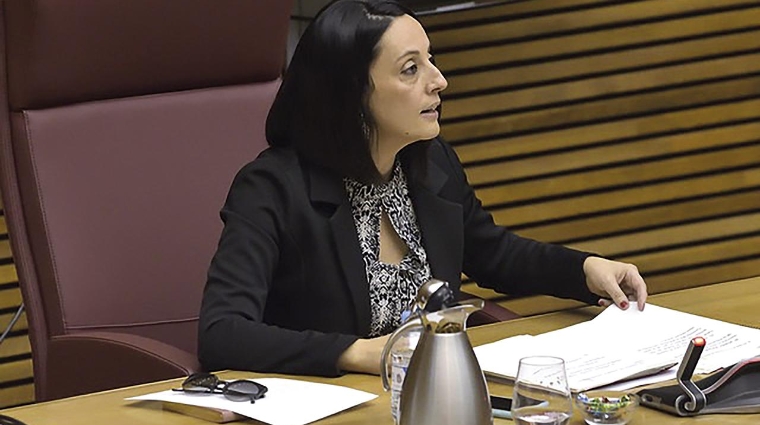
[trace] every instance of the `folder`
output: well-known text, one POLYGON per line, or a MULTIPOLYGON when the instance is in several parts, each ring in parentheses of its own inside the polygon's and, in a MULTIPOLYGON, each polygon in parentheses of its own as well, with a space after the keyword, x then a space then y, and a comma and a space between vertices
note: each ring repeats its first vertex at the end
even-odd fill
POLYGON ((244 420, 248 418, 228 410, 213 408, 197 406, 179 403, 167 402, 162 402, 162 409, 182 414, 215 423, 224 423, 244 420))

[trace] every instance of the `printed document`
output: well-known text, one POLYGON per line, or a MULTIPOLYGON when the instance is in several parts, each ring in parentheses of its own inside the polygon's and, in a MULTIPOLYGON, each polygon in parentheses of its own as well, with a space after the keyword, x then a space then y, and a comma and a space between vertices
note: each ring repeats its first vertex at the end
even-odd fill
POLYGON ((710 373, 744 359, 760 355, 760 330, 661 307, 648 303, 643 312, 634 307, 624 311, 617 308, 607 308, 591 321, 601 325, 627 329, 628 338, 621 338, 617 343, 621 349, 632 350, 645 354, 653 354, 666 357, 675 362, 681 361, 690 340, 696 337, 703 337, 706 341, 706 345, 694 372, 698 374, 710 373))
POLYGON ((482 369, 487 376, 510 379, 516 378, 520 358, 535 355, 546 355, 560 357, 565 360, 569 386, 574 393, 644 376, 656 376, 646 382, 655 382, 672 378, 677 364, 681 361, 690 340, 698 336, 704 337, 707 342, 695 373, 708 373, 733 364, 743 359, 760 355, 760 330, 724 322, 661 307, 649 303, 642 313, 634 304, 627 310, 621 310, 615 306, 610 306, 592 320, 558 330, 534 336, 520 335, 477 347, 475 352, 482 369), (672 368, 671 373, 656 374, 672 368))

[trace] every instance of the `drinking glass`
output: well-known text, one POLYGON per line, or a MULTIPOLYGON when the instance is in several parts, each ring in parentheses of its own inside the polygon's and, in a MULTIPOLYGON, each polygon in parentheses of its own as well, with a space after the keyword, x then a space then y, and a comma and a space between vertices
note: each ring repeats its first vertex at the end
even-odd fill
POLYGON ((572 414, 572 406, 571 395, 567 380, 564 360, 558 357, 542 356, 532 356, 520 359, 513 394, 512 416, 517 425, 563 425, 567 424, 572 414))

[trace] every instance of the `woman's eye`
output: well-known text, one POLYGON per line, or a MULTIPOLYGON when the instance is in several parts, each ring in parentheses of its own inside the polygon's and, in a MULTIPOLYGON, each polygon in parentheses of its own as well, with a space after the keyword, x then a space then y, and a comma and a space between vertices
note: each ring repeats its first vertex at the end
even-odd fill
POLYGON ((412 65, 406 68, 402 71, 402 74, 409 75, 413 75, 417 73, 418 68, 416 64, 412 64, 412 65))

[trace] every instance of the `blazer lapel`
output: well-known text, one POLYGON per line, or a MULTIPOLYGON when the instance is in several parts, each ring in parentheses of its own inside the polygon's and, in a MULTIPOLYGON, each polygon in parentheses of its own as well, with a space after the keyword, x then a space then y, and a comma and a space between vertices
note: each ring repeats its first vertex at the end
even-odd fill
POLYGON ((463 243, 463 231, 462 206, 442 198, 439 194, 448 179, 448 175, 434 163, 429 161, 427 175, 423 183, 414 178, 409 182, 412 199, 428 259, 433 277, 449 282, 456 292, 461 284, 461 275, 463 243))
POLYGON ((309 166, 310 186, 310 195, 312 202, 331 204, 336 207, 329 220, 340 264, 344 274, 346 283, 354 304, 359 335, 365 335, 369 333, 371 317, 368 284, 368 280, 352 214, 351 208, 343 186, 341 178, 309 166))

